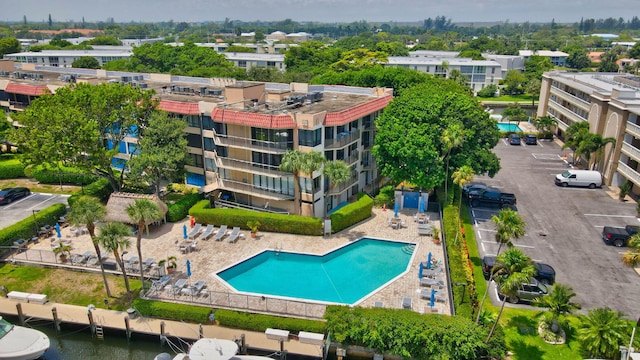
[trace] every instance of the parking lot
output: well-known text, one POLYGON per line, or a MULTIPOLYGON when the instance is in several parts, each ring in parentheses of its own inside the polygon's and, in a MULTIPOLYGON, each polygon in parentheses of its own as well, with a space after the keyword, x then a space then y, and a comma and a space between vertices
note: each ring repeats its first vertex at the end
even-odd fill
POLYGON ((0 205, 0 229, 4 228, 30 216, 33 216, 35 212, 57 203, 67 204, 68 195, 64 195, 41 193, 33 193, 29 196, 21 199, 7 205, 0 205))
MULTIPOLYGON (((626 248, 618 248, 605 245, 601 238, 601 232, 604 225, 621 226, 629 224, 639 225, 634 202, 624 203, 607 193, 608 189, 605 185, 600 189, 576 188, 562 188, 554 184, 554 175, 570 167, 564 159, 565 152, 571 161, 571 150, 562 150, 558 143, 546 141, 535 145, 511 145, 503 138, 494 150, 501 160, 502 169, 493 179, 479 175, 474 179, 517 195, 517 210, 526 223, 526 235, 514 243, 534 260, 550 264, 555 268, 557 282, 572 286, 577 295, 574 300, 582 304, 584 313, 591 308, 607 306, 634 318, 640 310, 640 276, 632 269, 624 266, 620 259, 626 248)), ((494 238, 496 229, 489 219, 500 209, 479 207, 471 209, 480 255, 495 255, 498 248, 494 238)), ((496 301, 495 291, 491 291, 493 300, 496 301)))

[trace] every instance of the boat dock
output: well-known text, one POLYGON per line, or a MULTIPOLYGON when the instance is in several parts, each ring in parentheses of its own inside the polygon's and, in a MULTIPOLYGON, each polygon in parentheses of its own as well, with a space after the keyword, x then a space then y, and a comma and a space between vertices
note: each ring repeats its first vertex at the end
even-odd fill
POLYGON ((18 301, 2 297, 0 301, 0 314, 15 316, 22 322, 33 319, 48 320, 58 329, 61 323, 88 326, 93 333, 97 328, 123 331, 129 337, 134 333, 149 335, 156 335, 160 341, 164 337, 175 337, 185 340, 195 340, 202 337, 232 340, 238 340, 244 337, 244 344, 249 348, 278 352, 282 349, 288 353, 302 355, 311 357, 322 358, 322 346, 303 343, 295 339, 290 339, 281 344, 280 341, 268 339, 266 333, 226 328, 215 325, 203 325, 144 317, 137 314, 133 316, 126 312, 90 307, 86 307, 48 302, 43 304, 18 301))

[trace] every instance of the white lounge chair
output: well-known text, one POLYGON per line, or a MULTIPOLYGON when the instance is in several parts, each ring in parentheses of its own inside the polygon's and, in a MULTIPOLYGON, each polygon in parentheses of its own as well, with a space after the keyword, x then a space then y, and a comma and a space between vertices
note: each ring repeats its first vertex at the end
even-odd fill
POLYGON ((195 226, 188 234, 188 238, 193 239, 194 239, 200 234, 202 225, 198 223, 195 226))
POLYGON ((216 241, 220 241, 226 235, 227 229, 227 225, 222 225, 218 231, 217 232, 214 238, 216 241))
POLYGON ((404 297, 402 300, 402 308, 405 309, 412 309, 412 299, 409 297, 404 297))
POLYGON ((214 225, 207 225, 207 226, 203 233, 200 235, 201 239, 206 240, 213 234, 214 230, 214 225))
POLYGON ((234 227, 232 230, 232 231, 227 240, 230 243, 235 243, 239 237, 240 235, 240 228, 238 227, 234 227))

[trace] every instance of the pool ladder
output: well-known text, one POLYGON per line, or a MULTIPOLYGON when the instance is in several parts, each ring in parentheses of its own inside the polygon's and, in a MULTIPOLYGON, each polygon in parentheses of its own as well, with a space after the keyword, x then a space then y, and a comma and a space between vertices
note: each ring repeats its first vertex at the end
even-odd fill
POLYGON ((283 245, 279 244, 277 245, 276 245, 274 249, 276 257, 277 256, 278 256, 282 250, 282 246, 283 245))

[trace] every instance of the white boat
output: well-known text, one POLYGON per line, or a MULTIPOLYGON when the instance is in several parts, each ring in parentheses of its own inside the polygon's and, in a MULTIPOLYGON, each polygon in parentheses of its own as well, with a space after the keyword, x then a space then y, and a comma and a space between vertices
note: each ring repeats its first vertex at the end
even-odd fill
POLYGON ((266 360, 264 359, 274 360, 270 357, 250 355, 236 355, 239 349, 236 342, 228 340, 208 338, 204 338, 196 341, 191 347, 188 354, 182 353, 176 355, 172 360, 266 360))
POLYGON ((0 317, 0 359, 15 360, 32 360, 40 358, 50 346, 50 340, 45 334, 37 330, 29 328, 14 325, 5 320, 0 317))

